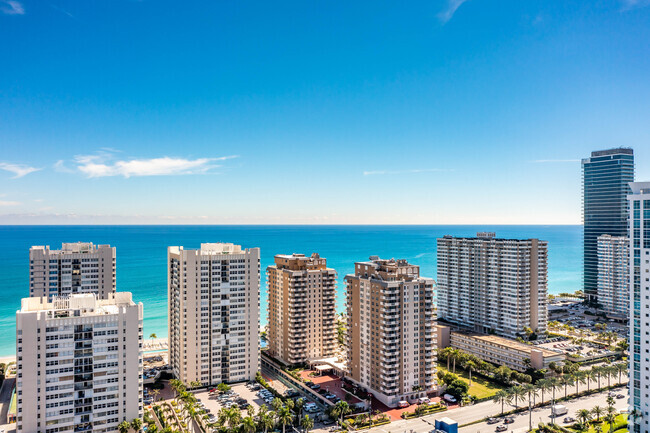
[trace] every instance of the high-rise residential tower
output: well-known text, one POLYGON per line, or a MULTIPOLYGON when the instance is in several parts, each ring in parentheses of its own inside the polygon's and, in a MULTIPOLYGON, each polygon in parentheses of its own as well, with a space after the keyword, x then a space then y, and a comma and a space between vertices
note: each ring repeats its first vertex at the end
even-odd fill
POLYGON ((409 264, 406 260, 382 260, 373 255, 369 261, 355 263, 355 273, 345 276, 347 288, 347 342, 349 378, 364 388, 369 389, 373 396, 388 406, 395 407, 401 400, 410 401, 438 390, 435 375, 435 357, 437 344, 434 323, 433 300, 433 279, 421 277, 418 266, 409 264))
POLYGON ((637 416, 632 416, 628 418, 630 424, 629 431, 636 433, 646 433, 650 431, 650 362, 647 355, 650 350, 650 321, 648 317, 650 289, 650 182, 630 183, 631 193, 628 197, 630 213, 629 235, 630 243, 630 307, 629 334, 630 354, 629 391, 630 413, 635 412, 637 416))
POLYGON ((611 315, 620 316, 627 316, 629 307, 629 238, 625 236, 617 237, 609 235, 602 235, 598 237, 598 282, 597 289, 598 301, 603 311, 611 315))
POLYGON ((116 290, 116 253, 115 248, 108 245, 95 245, 91 243, 78 242, 76 243, 63 243, 60 250, 50 250, 50 246, 34 246, 30 248, 30 296, 37 297, 47 296, 49 300, 54 296, 65 296, 77 293, 93 293, 100 299, 105 299, 116 290))
POLYGON ((267 268, 268 284, 268 333, 270 354, 287 364, 299 364, 314 359, 334 356, 336 347, 336 270, 327 267, 326 260, 315 253, 308 257, 302 254, 282 255, 275 255, 275 264, 267 268))
POLYGON ((99 300, 92 294, 76 294, 51 299, 31 297, 22 299, 22 309, 16 312, 17 396, 17 431, 45 433, 60 432, 116 432, 118 424, 124 420, 130 421, 143 416, 142 394, 143 390, 142 328, 143 312, 142 304, 135 304, 128 292, 109 293, 108 299, 99 300))
POLYGON ((589 300, 597 301, 598 270, 597 239, 599 235, 608 234, 614 236, 626 236, 628 223, 627 196, 629 192, 629 183, 634 181, 634 159, 633 150, 628 148, 618 148, 592 152, 590 158, 582 159, 583 194, 584 266, 584 291, 589 300))
POLYGON ((243 249, 238 245, 223 243, 202 243, 199 250, 188 250, 178 246, 168 248, 169 357, 171 366, 177 378, 186 383, 197 381, 205 385, 253 380, 260 367, 259 321, 260 315, 260 248, 243 249))
POLYGON ((531 332, 542 334, 547 330, 547 243, 536 239, 496 239, 494 233, 478 233, 476 238, 468 238, 445 236, 437 240, 437 317, 444 320, 481 333, 494 333, 508 338, 522 337, 531 332))

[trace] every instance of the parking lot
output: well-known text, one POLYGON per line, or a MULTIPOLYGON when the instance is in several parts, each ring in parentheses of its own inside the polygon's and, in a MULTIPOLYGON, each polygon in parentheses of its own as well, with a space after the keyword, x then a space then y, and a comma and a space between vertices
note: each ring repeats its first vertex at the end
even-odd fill
POLYGON ((198 392, 194 395, 210 414, 217 416, 220 410, 231 405, 237 405, 237 399, 240 398, 242 403, 240 406, 245 413, 245 405, 250 404, 257 411, 261 405, 266 403, 262 399, 255 395, 255 391, 251 389, 245 384, 237 384, 232 387, 230 392, 222 396, 217 393, 210 394, 207 390, 198 392))

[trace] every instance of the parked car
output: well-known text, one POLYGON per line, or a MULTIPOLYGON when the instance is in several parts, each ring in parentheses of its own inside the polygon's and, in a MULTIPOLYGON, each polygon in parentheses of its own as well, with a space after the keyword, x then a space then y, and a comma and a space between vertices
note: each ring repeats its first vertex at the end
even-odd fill
POLYGON ((403 400, 398 402, 398 406, 401 408, 405 408, 410 406, 410 404, 406 401, 403 400))
POLYGON ((443 397, 443 399, 447 401, 452 403, 456 403, 456 401, 457 401, 455 397, 449 394, 444 394, 443 397))
POLYGON ((621 399, 625 398, 625 395, 621 394, 617 394, 616 397, 617 399, 621 399))
POLYGON ((311 387, 311 389, 316 391, 320 389, 322 387, 318 384, 313 384, 309 386, 310 389, 311 387))
POLYGON ((574 423, 576 421, 575 418, 571 417, 565 417, 563 421, 565 423, 574 423))

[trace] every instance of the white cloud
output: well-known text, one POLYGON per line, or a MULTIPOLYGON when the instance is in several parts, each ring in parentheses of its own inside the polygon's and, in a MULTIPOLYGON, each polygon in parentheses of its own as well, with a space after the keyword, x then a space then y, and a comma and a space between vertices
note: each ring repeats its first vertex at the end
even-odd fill
POLYGON ((433 172, 437 172, 454 171, 449 169, 441 169, 434 168, 430 169, 421 169, 399 170, 393 170, 395 171, 388 170, 366 171, 362 172, 364 176, 377 175, 392 175, 403 174, 420 173, 433 172))
POLYGON ((17 201, 4 201, 0 200, 0 206, 15 206, 23 204, 17 201))
POLYGON ((19 164, 4 163, 0 163, 0 169, 14 173, 13 179, 20 178, 24 176, 33 172, 41 170, 42 169, 19 164))
POLYGON ((529 161, 532 163, 564 163, 579 162, 582 160, 578 159, 540 159, 542 160, 537 160, 529 161))
MULTIPOLYGON (((215 162, 234 158, 238 156, 228 156, 216 158, 204 158, 192 159, 165 157, 146 159, 131 159, 109 162, 110 155, 104 152, 94 155, 83 155, 75 157, 76 168, 89 178, 113 176, 122 176, 126 178, 140 176, 182 175, 193 174, 204 174, 215 168, 219 167, 215 162)), ((65 170, 63 162, 59 161, 54 165, 61 170, 65 170)))
POLYGON ((23 6, 19 1, 13 0, 0 0, 0 11, 5 14, 10 15, 25 15, 25 10, 23 6))
POLYGON ((451 20, 451 19, 460 6, 468 0, 447 0, 446 8, 438 14, 438 17, 443 24, 451 20))

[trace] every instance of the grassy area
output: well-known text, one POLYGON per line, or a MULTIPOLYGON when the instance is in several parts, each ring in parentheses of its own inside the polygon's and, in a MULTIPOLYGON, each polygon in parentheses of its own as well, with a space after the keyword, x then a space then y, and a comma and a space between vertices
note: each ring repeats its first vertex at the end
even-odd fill
MULTIPOLYGON (((623 433, 627 431, 627 414, 621 414, 616 417, 612 431, 619 433, 623 433)), ((585 431, 581 431, 580 433, 596 433, 595 427, 597 423, 593 419, 590 423, 589 429, 585 431)), ((610 431, 610 425, 601 418, 601 422, 602 432, 607 433, 610 431)), ((571 426, 570 430, 574 431, 578 431, 571 426)))
MULTIPOLYGON (((498 390, 506 388, 500 384, 491 381, 475 374, 472 374, 472 382, 470 387, 468 393, 475 396, 480 399, 492 397, 498 390)), ((459 378, 469 384, 469 374, 457 366, 456 370, 456 374, 459 378)), ((437 370, 446 371, 446 365, 439 365, 437 370)))

